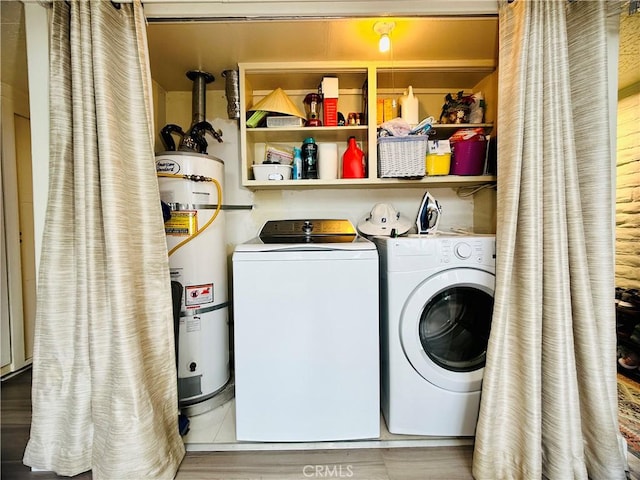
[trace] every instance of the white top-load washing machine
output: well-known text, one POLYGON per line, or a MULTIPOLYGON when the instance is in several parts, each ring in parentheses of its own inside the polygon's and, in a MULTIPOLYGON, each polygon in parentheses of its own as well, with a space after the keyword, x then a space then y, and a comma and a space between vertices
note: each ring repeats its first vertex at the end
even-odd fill
POLYGON ((485 357, 492 317, 495 280, 495 235, 467 235, 435 234, 394 238, 378 237, 374 239, 379 250, 381 276, 381 400, 383 414, 390 433, 443 436, 474 436, 477 421, 485 357))
POLYGON ((345 440, 379 437, 380 424, 379 381, 379 311, 378 256, 375 244, 358 235, 349 220, 278 220, 266 222, 257 238, 236 247, 233 256, 234 353, 235 357, 236 430, 237 440, 285 442, 345 440))

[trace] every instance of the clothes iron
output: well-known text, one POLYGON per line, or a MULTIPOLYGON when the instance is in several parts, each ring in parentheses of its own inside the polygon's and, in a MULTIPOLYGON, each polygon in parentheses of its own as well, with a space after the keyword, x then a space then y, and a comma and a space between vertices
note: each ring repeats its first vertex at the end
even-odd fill
POLYGON ((418 234, 436 234, 442 211, 442 208, 436 199, 427 191, 424 195, 419 209, 416 222, 418 234))

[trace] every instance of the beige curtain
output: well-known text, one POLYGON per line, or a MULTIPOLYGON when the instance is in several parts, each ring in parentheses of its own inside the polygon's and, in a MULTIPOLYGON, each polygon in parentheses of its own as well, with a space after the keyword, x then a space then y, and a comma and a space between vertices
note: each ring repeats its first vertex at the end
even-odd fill
POLYGON ((91 469, 93 478, 114 480, 174 477, 185 450, 177 426, 178 411, 169 270, 152 144, 151 86, 145 21, 140 0, 117 8, 107 1, 54 1, 51 12, 50 105, 51 119, 49 196, 39 276, 32 388, 33 415, 30 438, 24 456, 25 465, 70 476, 91 469))
POLYGON ((613 192, 615 186, 610 149, 606 17, 611 2, 518 0, 500 5, 499 138, 497 264, 494 316, 488 350, 472 471, 477 480, 522 479, 625 479, 625 443, 618 430, 617 412, 614 291, 613 192))

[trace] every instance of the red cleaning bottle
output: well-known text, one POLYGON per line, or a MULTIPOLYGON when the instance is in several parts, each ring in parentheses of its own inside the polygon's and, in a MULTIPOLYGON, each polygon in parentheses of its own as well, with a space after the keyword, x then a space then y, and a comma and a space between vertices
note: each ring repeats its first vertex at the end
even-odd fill
POLYGON ((355 137, 351 136, 348 140, 348 146, 342 157, 342 178, 364 178, 365 175, 364 170, 364 153, 357 145, 355 137))

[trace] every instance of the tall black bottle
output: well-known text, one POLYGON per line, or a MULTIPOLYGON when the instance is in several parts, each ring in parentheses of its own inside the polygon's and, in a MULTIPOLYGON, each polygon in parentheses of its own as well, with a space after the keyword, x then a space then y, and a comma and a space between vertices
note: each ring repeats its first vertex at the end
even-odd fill
POLYGON ((308 137, 303 142, 301 150, 302 150, 302 179, 318 179, 318 149, 317 145, 312 137, 308 137))

